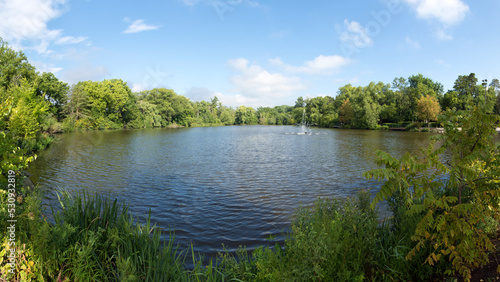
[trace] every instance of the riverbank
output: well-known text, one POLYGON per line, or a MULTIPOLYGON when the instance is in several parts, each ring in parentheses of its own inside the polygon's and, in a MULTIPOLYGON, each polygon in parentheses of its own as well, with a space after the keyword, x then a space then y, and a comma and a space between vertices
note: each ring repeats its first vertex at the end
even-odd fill
MULTIPOLYGON (((448 277, 443 272, 451 267, 450 262, 442 261, 434 266, 420 263, 427 256, 426 251, 410 261, 397 252, 416 246, 408 237, 411 233, 412 217, 404 217, 404 225, 397 224, 394 219, 386 219, 379 225, 377 211, 370 208, 370 194, 360 190, 356 197, 344 200, 334 199, 318 200, 313 207, 297 209, 291 229, 283 246, 275 245, 270 240, 269 245, 259 247, 249 254, 243 246, 234 254, 222 252, 205 264, 203 258, 192 253, 189 263, 186 259, 191 250, 178 249, 173 243, 174 235, 173 231, 163 242, 159 231, 149 219, 145 223, 134 221, 123 203, 97 195, 80 194, 76 195, 61 194, 61 211, 54 215, 56 222, 52 224, 32 217, 28 222, 21 218, 31 235, 24 240, 25 248, 17 252, 17 277, 23 277, 22 281, 45 279, 55 279, 62 281, 87 280, 112 281, 162 281, 166 280, 185 281, 227 281, 233 279, 248 281, 309 280, 348 281, 391 281, 442 280, 448 277), (191 264, 193 268, 187 269, 185 264, 191 264)), ((490 264, 473 272, 471 281, 490 278, 497 279, 495 255, 490 255, 490 264)), ((2 276, 12 281, 15 277, 1 271, 2 276)))

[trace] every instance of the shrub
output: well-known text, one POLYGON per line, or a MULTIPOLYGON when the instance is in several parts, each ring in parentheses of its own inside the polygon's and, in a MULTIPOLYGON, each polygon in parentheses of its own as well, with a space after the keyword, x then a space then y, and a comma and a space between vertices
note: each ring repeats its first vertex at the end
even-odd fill
POLYGON ((409 131, 419 131, 420 127, 421 127, 421 123, 419 122, 414 122, 406 126, 406 130, 409 131))
POLYGON ((412 239, 416 244, 407 255, 407 259, 415 259, 423 253, 426 257, 425 263, 432 266, 440 263, 445 256, 453 265, 444 272, 448 275, 460 274, 465 280, 470 280, 472 269, 488 263, 488 253, 495 248, 485 231, 480 227, 491 219, 500 220, 500 209, 498 203, 500 192, 500 161, 498 157, 500 146, 495 143, 495 126, 499 119, 499 116, 486 114, 483 109, 476 107, 468 111, 455 112, 449 111, 439 119, 445 125, 445 134, 433 136, 434 141, 441 141, 442 146, 435 150, 433 141, 424 152, 423 157, 419 158, 406 154, 399 160, 382 151, 377 151, 377 164, 383 168, 366 172, 364 177, 385 180, 372 205, 384 199, 388 199, 396 193, 401 193, 410 214, 424 214, 415 229, 412 239), (440 156, 445 150, 451 155, 450 160, 443 164, 440 156), (442 177, 447 177, 448 181, 441 181, 442 177))
POLYGON ((389 126, 387 125, 378 125, 376 129, 379 130, 388 130, 389 128, 389 126))
POLYGON ((374 256, 373 252, 376 241, 377 225, 377 213, 369 207, 369 192, 359 192, 357 200, 349 199, 342 201, 335 199, 318 200, 312 209, 299 209, 292 224, 292 233, 285 244, 285 254, 283 260, 286 263, 282 270, 282 279, 291 280, 359 281, 369 278, 370 268, 374 256))

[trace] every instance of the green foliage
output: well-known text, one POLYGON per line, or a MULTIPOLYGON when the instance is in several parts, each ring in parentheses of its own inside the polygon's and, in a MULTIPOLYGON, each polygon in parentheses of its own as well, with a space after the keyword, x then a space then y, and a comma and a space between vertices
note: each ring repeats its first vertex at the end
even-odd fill
POLYGON ((133 117, 128 114, 132 109, 133 102, 134 97, 125 82, 119 79, 111 79, 100 82, 85 81, 79 83, 73 88, 71 98, 71 106, 68 107, 67 112, 71 112, 76 120, 86 116, 88 112, 92 123, 91 127, 95 129, 120 128, 123 123, 128 121, 133 117))
POLYGON ((11 170, 17 172, 21 171, 27 167, 29 162, 30 162, 35 158, 32 156, 26 156, 27 151, 19 146, 20 140, 19 136, 14 135, 12 131, 7 131, 8 125, 6 122, 11 116, 13 105, 13 98, 9 97, 0 104, 0 167, 1 171, 0 178, 0 184, 2 188, 6 187, 8 171, 11 170))
POLYGON ((272 247, 257 247, 250 256, 245 248, 241 248, 233 255, 226 252, 220 253, 215 262, 211 262, 205 269, 197 263, 191 275, 195 276, 197 280, 210 281, 358 281, 377 279, 377 274, 372 272, 374 266, 375 248, 378 239, 377 214, 370 206, 370 196, 366 191, 358 192, 357 199, 326 199, 318 200, 312 208, 302 208, 298 210, 292 223, 292 230, 283 247, 277 244, 272 247))
POLYGON ((73 197, 64 192, 60 198, 61 210, 53 213, 55 223, 44 222, 33 239, 32 247, 38 255, 39 262, 43 262, 42 276, 47 277, 59 277, 63 279, 77 280, 122 281, 126 280, 155 281, 175 279, 184 275, 182 258, 173 245, 173 235, 162 245, 161 232, 156 226, 151 225, 149 217, 144 225, 134 222, 126 206, 99 196, 92 196, 85 194, 73 197))
POLYGON ((349 200, 342 202, 335 200, 324 200, 317 202, 312 210, 300 210, 297 214, 292 226, 292 237, 286 242, 284 260, 288 262, 284 275, 285 279, 301 280, 306 279, 336 281, 359 281, 369 278, 365 275, 370 272, 369 266, 373 258, 373 251, 376 240, 376 233, 377 219, 376 214, 369 206, 369 196, 367 192, 359 194, 358 202, 349 200))
POLYGON ((426 124, 429 121, 435 121, 440 113, 441 110, 437 98, 433 97, 434 96, 426 95, 428 96, 423 96, 417 101, 417 105, 416 112, 419 119, 425 121, 426 124))
POLYGON ((411 123, 406 126, 406 130, 409 131, 413 131, 417 132, 421 130, 420 129, 422 125, 420 122, 413 122, 411 123))
POLYGON ((35 138, 37 133, 41 128, 40 124, 48 109, 48 103, 41 97, 37 96, 34 88, 25 80, 20 82, 20 86, 16 86, 9 89, 7 93, 14 99, 14 103, 9 121, 9 128, 14 134, 29 140, 35 138))
POLYGON ((240 125, 251 125, 258 124, 258 118, 257 118, 255 109, 254 109, 250 107, 241 106, 236 109, 235 116, 235 124, 240 125))
POLYGON ((396 193, 400 193, 404 203, 410 214, 425 214, 417 225, 412 239, 417 243, 407 255, 407 259, 412 259, 423 249, 433 248, 425 260, 426 264, 433 265, 445 256, 453 265, 453 270, 449 269, 445 274, 451 274, 455 271, 468 280, 472 269, 488 262, 487 253, 493 249, 492 243, 480 225, 485 223, 491 218, 499 219, 499 207, 497 198, 500 194, 500 163, 498 159, 499 145, 494 143, 495 125, 498 121, 498 116, 485 114, 482 109, 476 107, 469 111, 457 113, 450 111, 439 120, 444 124, 446 134, 436 137, 442 144, 439 149, 434 149, 434 142, 423 153, 423 157, 419 158, 406 154, 399 160, 381 151, 377 152, 377 164, 385 168, 365 172, 365 177, 385 181, 371 205, 389 198, 396 193), (451 155, 451 160, 446 164, 441 161, 440 156, 445 150, 451 155), (441 179, 444 175, 450 176, 446 182, 441 179))
POLYGON ((35 69, 27 60, 27 58, 24 53, 15 51, 11 48, 8 45, 1 37, 0 39, 0 89, 7 89, 12 86, 16 86, 20 84, 21 80, 25 79, 26 80, 32 82, 35 80, 36 74, 35 69))
POLYGON ((50 108, 51 113, 55 115, 59 120, 62 119, 63 111, 63 106, 67 100, 67 94, 69 87, 67 84, 60 81, 51 73, 44 73, 38 77, 36 83, 36 90, 37 94, 45 99, 49 102, 50 108))
POLYGON ((151 113, 149 120, 155 121, 155 115, 158 114, 161 118, 160 122, 163 127, 174 124, 185 126, 189 126, 187 121, 194 116, 194 110, 192 105, 188 98, 178 95, 172 89, 156 88, 151 90, 147 90, 139 93, 138 101, 144 100, 156 106, 156 110, 149 112, 151 113))

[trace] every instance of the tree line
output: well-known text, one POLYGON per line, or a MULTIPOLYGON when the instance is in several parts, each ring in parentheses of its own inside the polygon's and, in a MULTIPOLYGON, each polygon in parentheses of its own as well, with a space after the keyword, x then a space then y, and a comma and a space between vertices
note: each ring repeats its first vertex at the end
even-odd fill
POLYGON ((234 108, 223 105, 216 96, 207 101, 192 101, 171 89, 159 88, 133 93, 125 81, 118 79, 106 79, 102 81, 81 81, 71 86, 61 81, 52 73, 39 73, 28 61, 24 53, 14 51, 0 37, 0 98, 4 101, 9 100, 10 115, 3 117, 2 130, 9 130, 18 136, 22 136, 26 142, 36 144, 48 137, 43 134, 66 131, 96 129, 172 127, 178 126, 249 125, 257 124, 266 125, 288 125, 302 122, 305 113, 305 122, 315 126, 326 127, 340 126, 349 128, 370 129, 378 129, 389 123, 397 123, 421 121, 425 123, 436 120, 439 113, 447 109, 463 110, 475 105, 483 107, 487 112, 500 114, 499 79, 494 79, 489 83, 484 79, 480 84, 474 73, 459 76, 455 82, 453 88, 445 93, 442 84, 420 74, 396 78, 389 84, 381 82, 372 82, 365 86, 355 86, 348 84, 339 88, 335 97, 328 96, 309 98, 298 97, 294 106, 259 107, 255 109, 244 105, 234 108))

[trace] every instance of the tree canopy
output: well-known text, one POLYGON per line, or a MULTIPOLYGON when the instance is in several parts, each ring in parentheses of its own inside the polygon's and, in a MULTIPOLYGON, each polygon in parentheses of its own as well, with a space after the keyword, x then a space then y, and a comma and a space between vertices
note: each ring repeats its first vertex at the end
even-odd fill
POLYGON ((348 84, 339 88, 334 96, 323 96, 310 98, 298 97, 293 106, 284 105, 272 107, 260 107, 256 109, 243 105, 234 108, 223 105, 217 96, 213 96, 207 101, 193 101, 177 93, 172 89, 156 88, 133 93, 125 81, 118 79, 106 79, 102 81, 82 81, 70 86, 60 80, 52 73, 38 73, 22 52, 17 52, 10 48, 7 43, 0 39, 0 98, 4 99, 13 96, 13 107, 20 107, 19 111, 26 114, 26 131, 46 131, 51 132, 92 129, 134 128, 179 126, 234 125, 252 124, 273 125, 296 124, 302 122, 304 110, 306 123, 321 127, 330 127, 339 126, 362 129, 377 129, 388 123, 409 123, 419 121, 427 122, 435 120, 440 111, 449 109, 462 110, 474 106, 481 106, 489 113, 500 113, 500 84, 497 78, 488 83, 485 79, 479 84, 475 74, 459 75, 452 89, 444 93, 443 85, 421 74, 395 78, 392 83, 372 82, 365 86, 355 86, 348 84), (32 109, 39 109, 36 120, 29 117, 32 109), (32 92, 41 99, 33 97, 32 92), (34 103, 40 103, 37 107, 34 103))

